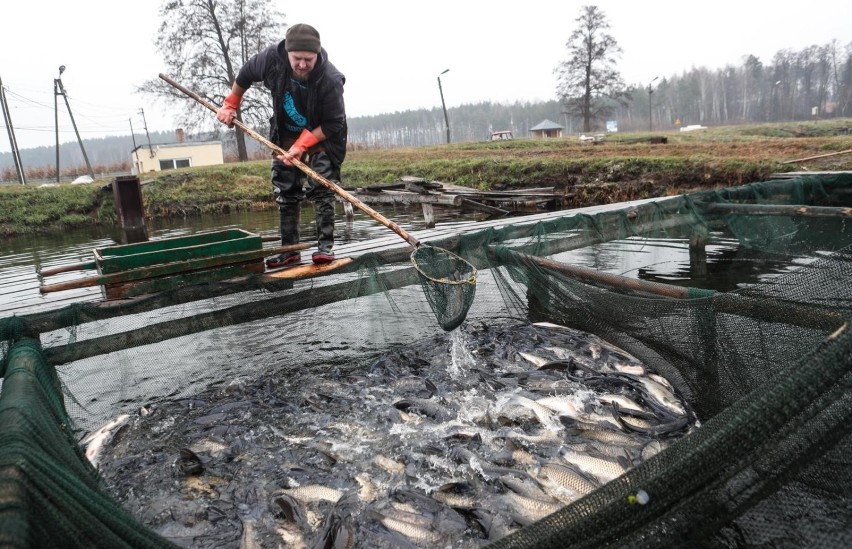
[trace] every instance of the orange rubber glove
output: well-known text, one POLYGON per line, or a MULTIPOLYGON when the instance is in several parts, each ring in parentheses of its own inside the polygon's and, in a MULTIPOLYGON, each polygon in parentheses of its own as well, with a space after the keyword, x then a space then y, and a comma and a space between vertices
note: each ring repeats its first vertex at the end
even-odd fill
POLYGON ((236 118, 236 112, 241 104, 242 97, 232 92, 227 96, 225 97, 223 106, 217 111, 216 115, 218 120, 226 125, 231 129, 234 125, 234 121, 236 118))
MULTIPOLYGON (((319 142, 312 132, 306 129, 303 129, 300 135, 288 151, 288 156, 295 158, 300 159, 305 152, 319 142)), ((286 157, 281 156, 280 159, 287 165, 293 165, 286 157)))

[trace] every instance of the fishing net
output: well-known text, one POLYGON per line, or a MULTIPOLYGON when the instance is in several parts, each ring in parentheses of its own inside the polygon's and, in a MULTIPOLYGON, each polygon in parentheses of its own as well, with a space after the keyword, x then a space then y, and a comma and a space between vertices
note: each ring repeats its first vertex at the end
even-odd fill
POLYGON ((312 278, 272 281, 259 275, 184 287, 119 302, 86 302, 0 319, 4 378, 0 397, 3 541, 10 546, 307 546, 599 547, 622 546, 850 546, 852 530, 849 494, 852 489, 852 243, 852 174, 840 174, 764 182, 653 200, 516 219, 469 233, 433 239, 412 258, 410 246, 359 255, 349 266, 312 278), (78 442, 118 416, 129 418, 122 428, 105 431, 98 467, 90 465, 78 442), (589 461, 608 464, 610 474, 589 481, 589 461), (575 488, 553 490, 553 478, 573 479, 575 488), (434 296, 422 280, 442 282, 434 296), (601 456, 614 448, 619 458, 601 456))
POLYGON ((427 245, 421 245, 412 252, 411 261, 417 272, 424 294, 436 316, 438 322, 444 330, 451 331, 461 325, 474 301, 476 286, 476 268, 464 259, 446 250, 427 245))

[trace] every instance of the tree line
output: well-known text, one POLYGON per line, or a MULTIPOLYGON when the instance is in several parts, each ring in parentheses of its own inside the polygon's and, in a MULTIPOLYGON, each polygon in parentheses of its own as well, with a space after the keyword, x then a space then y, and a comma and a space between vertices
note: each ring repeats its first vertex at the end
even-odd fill
MULTIPOLYGON (((852 116, 852 42, 843 45, 836 40, 798 50, 783 49, 767 62, 746 53, 741 65, 730 64, 718 69, 696 68, 647 84, 624 85, 616 64, 621 50, 609 30, 605 14, 595 6, 583 6, 567 43, 568 58, 557 65, 559 81, 553 101, 503 103, 482 102, 448 109, 451 142, 485 141, 493 131, 512 131, 516 138, 530 137, 530 129, 546 119, 561 126, 565 135, 605 131, 609 122, 614 122, 619 131, 674 130, 681 126, 796 121, 852 116)), ((200 0, 182 3, 164 2, 161 11, 163 22, 156 39, 170 73, 210 102, 220 105, 238 67, 265 45, 273 41, 284 24, 283 15, 271 9, 268 0, 224 0, 218 3, 200 0), (185 49, 179 45, 203 41, 205 46, 185 49)), ((349 118, 349 148, 413 147, 440 144, 447 140, 443 110, 434 108, 349 118)), ((182 109, 180 123, 191 141, 223 140, 227 160, 269 157, 261 146, 215 122, 205 109, 182 109)), ((131 153, 136 142, 131 136, 84 140, 95 171, 129 171, 131 153)), ((241 106, 240 119, 263 135, 267 134, 270 105, 265 91, 259 86, 250 89, 241 106)), ((56 151, 52 146, 21 150, 22 162, 33 178, 53 178, 56 151)), ((63 176, 81 175, 83 160, 77 142, 59 146, 63 176)), ((142 93, 182 105, 186 96, 159 80, 148 81, 138 89, 142 93)), ((0 153, 0 180, 15 180, 12 153, 0 153)), ((153 137, 156 143, 175 143, 173 132, 161 132, 153 137)))

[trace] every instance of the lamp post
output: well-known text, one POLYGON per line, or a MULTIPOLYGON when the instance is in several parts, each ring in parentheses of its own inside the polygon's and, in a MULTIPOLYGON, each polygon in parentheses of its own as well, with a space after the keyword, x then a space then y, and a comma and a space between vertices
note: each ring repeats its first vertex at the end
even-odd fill
POLYGON ((653 92, 652 87, 652 83, 658 79, 658 76, 652 79, 648 86, 649 100, 649 133, 652 132, 652 94, 653 92))
POLYGON ((447 113, 441 83, 441 76, 449 71, 449 68, 440 73, 437 78, 439 87, 439 91, 441 96, 442 105, 446 128, 446 139, 448 145, 450 142, 450 130, 447 113))
POLYGON ((565 135, 568 136, 571 132, 572 134, 572 127, 569 131, 569 119, 568 117, 570 113, 567 111, 562 111, 559 113, 563 114, 565 121, 565 135))

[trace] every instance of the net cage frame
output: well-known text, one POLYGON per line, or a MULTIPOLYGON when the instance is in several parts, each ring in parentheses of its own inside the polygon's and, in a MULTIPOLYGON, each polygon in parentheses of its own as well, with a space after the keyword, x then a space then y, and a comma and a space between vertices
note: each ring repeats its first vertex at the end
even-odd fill
MULTIPOLYGON (((546 257, 568 245, 547 236, 563 232, 581 236, 585 244, 638 234, 636 228, 646 221, 665 234, 665 217, 675 213, 701 233, 716 222, 731 224, 744 243, 774 252, 781 236, 786 246, 798 245, 787 237, 803 213, 756 211, 708 216, 709 209, 740 204, 809 206, 813 215, 842 217, 852 191, 852 173, 759 183, 699 193, 607 213, 485 231, 459 243, 439 242, 480 271, 493 272, 509 308, 530 297, 506 288, 535 288, 537 312, 607 337, 629 350, 645 348, 644 358, 660 367, 705 420, 700 429, 631 471, 559 511, 490 544, 494 547, 545 547, 664 546, 706 543, 716 546, 739 546, 749 540, 800 539, 792 530, 805 526, 805 539, 824 546, 851 544, 847 495, 852 486, 852 392, 852 337, 850 333, 849 248, 844 248, 783 278, 784 284, 769 284, 730 294, 693 292, 680 299, 649 298, 644 291, 593 281, 581 281, 523 257, 546 257), (782 343, 786 333, 802 338, 768 354, 762 362, 777 360, 780 367, 741 372, 718 366, 714 380, 712 367, 738 355, 748 357, 751 350, 742 348, 750 341, 782 343), (651 341, 647 331, 664 326, 669 330, 694 330, 705 346, 687 351, 659 338, 651 341), (749 319, 752 331, 742 335, 742 341, 713 339, 735 333, 731 318, 749 319), (688 322, 666 322, 665 315, 689 307, 688 322), (634 304, 630 319, 618 319, 617 304, 634 304), (644 506, 635 498, 640 489, 651 497, 644 506), (612 307, 597 310, 583 300, 612 307), (810 347, 796 350, 794 342, 806 342, 810 347), (765 221, 781 215, 777 226, 765 221), (696 360, 708 367, 693 369, 696 360)), ((0 320, 4 374, 20 371, 20 362, 41 364, 47 374, 15 373, 16 379, 36 379, 42 398, 15 388, 19 382, 3 379, 0 410, 15 425, 27 427, 26 412, 56 427, 55 435, 42 437, 42 452, 66 456, 50 465, 60 477, 21 483, 21 469, 5 469, 7 492, 28 502, 33 485, 48 496, 31 499, 44 505, 43 516, 59 517, 66 502, 83 497, 85 509, 95 505, 100 511, 90 512, 91 524, 77 526, 55 519, 75 535, 68 542, 87 540, 94 546, 119 539, 138 546, 172 546, 117 507, 111 512, 112 501, 68 431, 69 421, 55 403, 62 400, 60 383, 49 370, 73 354, 75 326, 120 316, 120 312, 76 306, 48 313, 0 320), (69 345, 38 346, 27 341, 47 329, 69 330, 69 345), (50 491, 60 478, 69 491, 60 498, 50 497, 50 491)), ((46 541, 47 532, 33 525, 38 519, 18 510, 0 513, 13 527, 9 543, 46 541)), ((412 279, 382 266, 400 264, 400 254, 371 257, 375 286, 358 292, 387 292, 396 276, 411 285, 412 279)), ((24 429, 15 444, 4 447, 25 450, 13 459, 34 460, 30 431, 24 429)), ((170 297, 178 303, 192 292, 180 290, 170 297)), ((462 280, 447 286, 464 288, 462 280)), ((819 246, 819 242, 804 242, 805 247, 819 246)))

